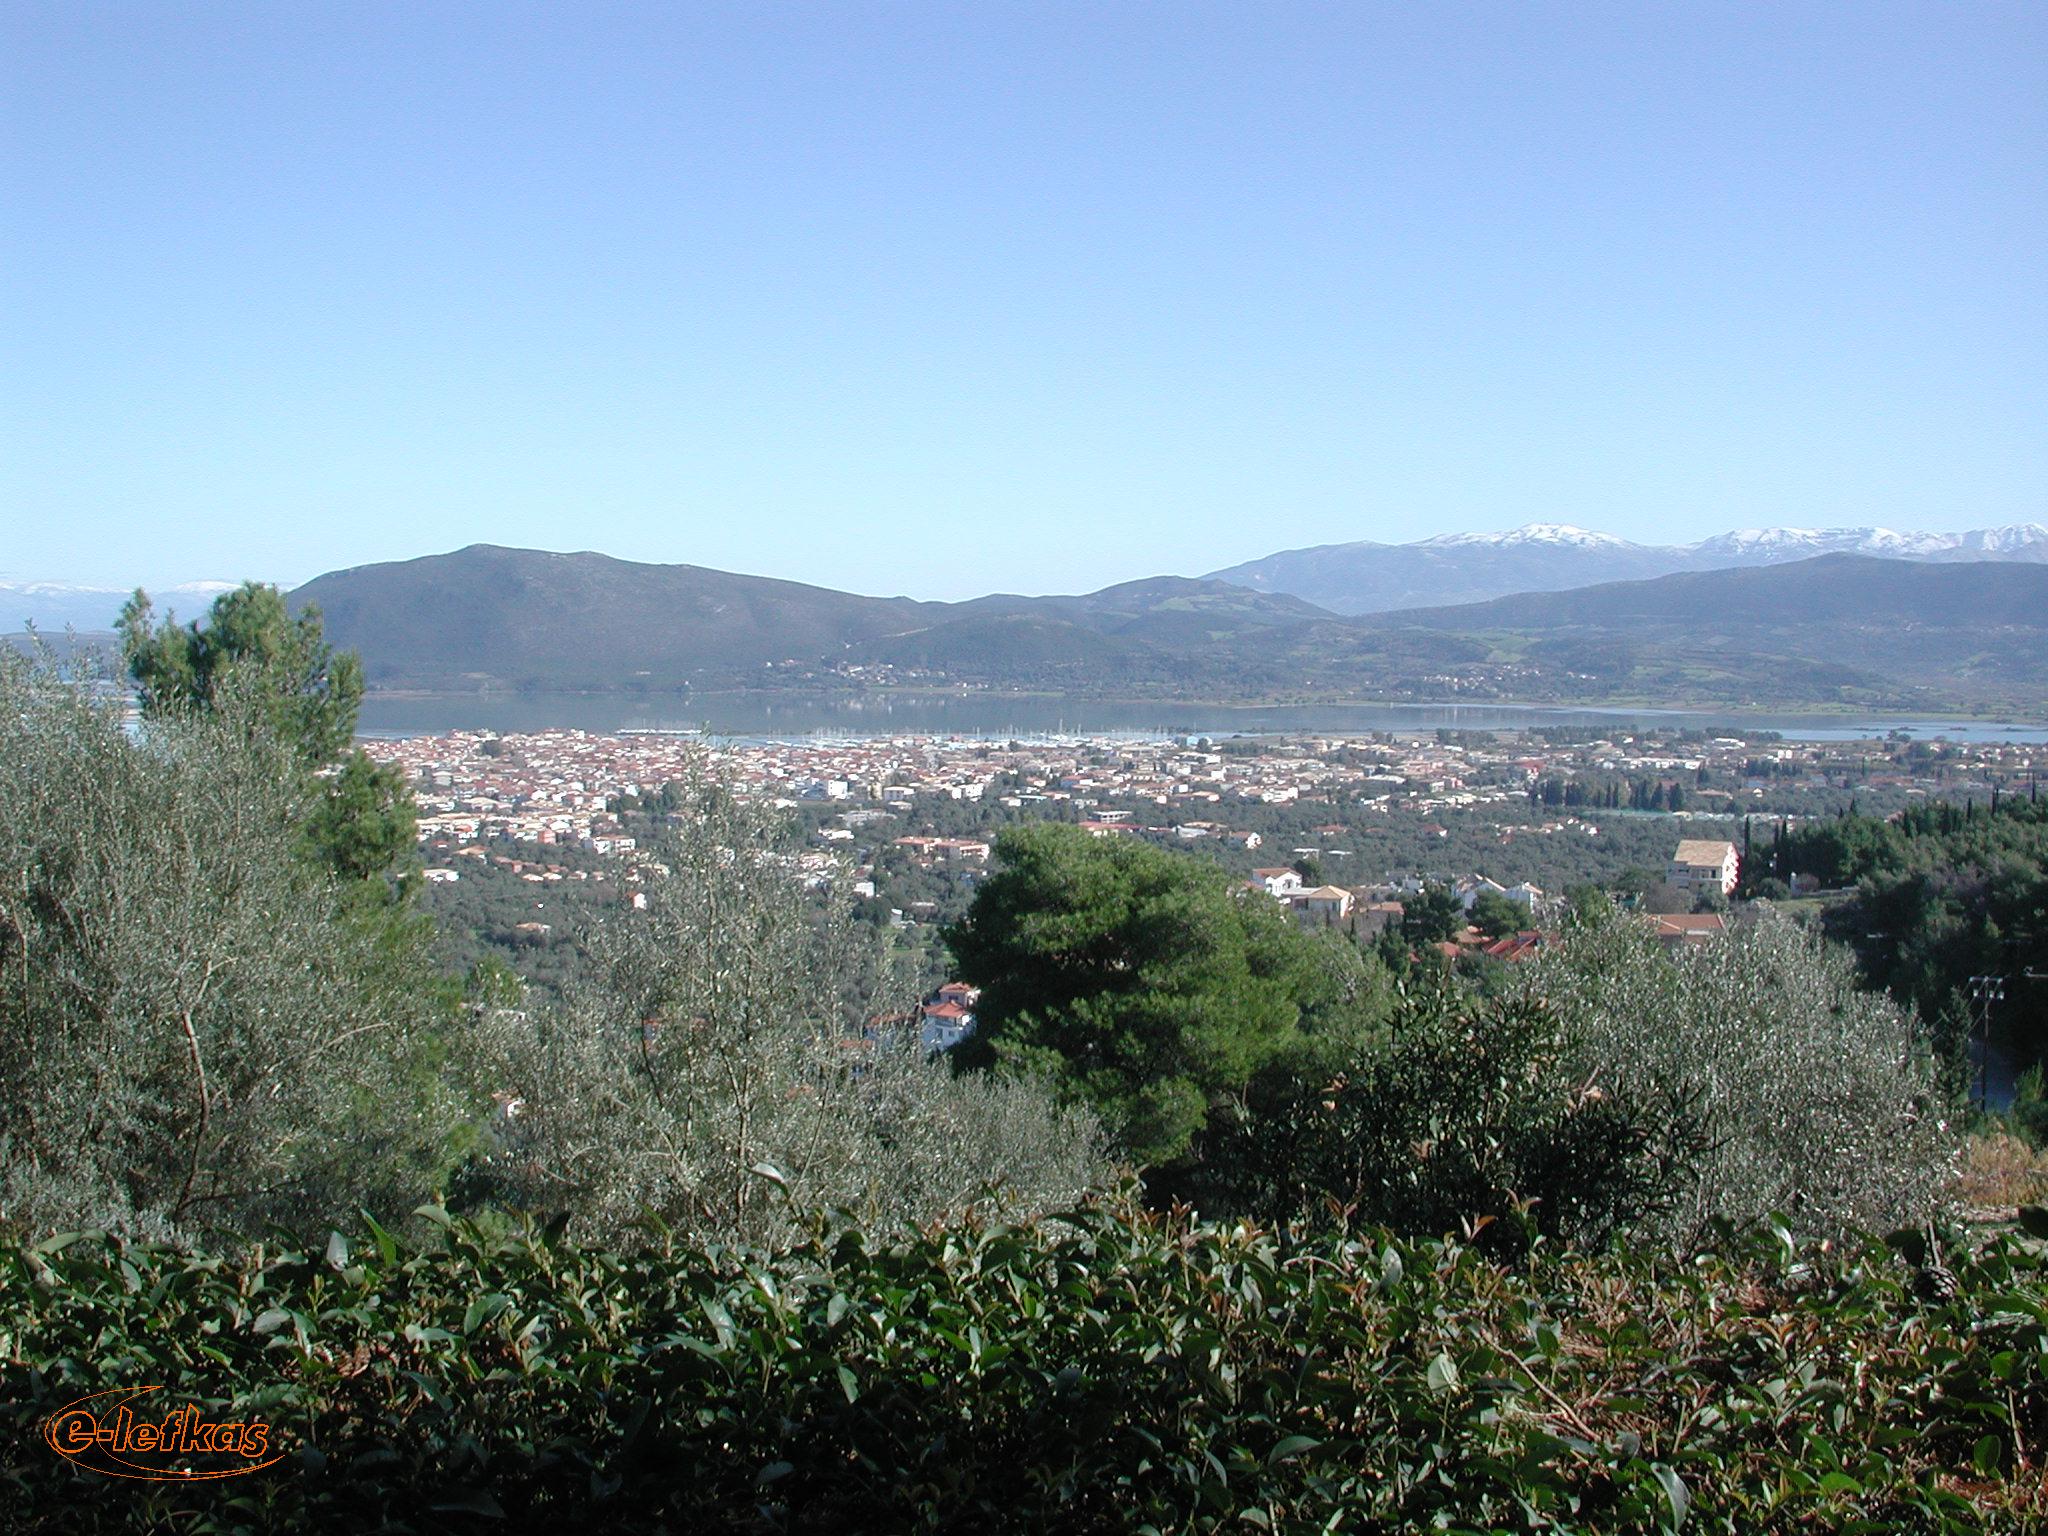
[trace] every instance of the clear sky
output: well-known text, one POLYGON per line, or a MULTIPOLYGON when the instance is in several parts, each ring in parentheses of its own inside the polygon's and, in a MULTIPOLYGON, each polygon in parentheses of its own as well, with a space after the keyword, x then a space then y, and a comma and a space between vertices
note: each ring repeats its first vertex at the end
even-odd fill
POLYGON ((94 3, 9 0, 0 31, 0 577, 123 584, 248 575, 294 583, 327 569, 492 542, 710 565, 877 593, 1083 590, 1157 572, 1195 574, 1289 546, 1567 521, 1657 543, 1761 524, 1957 529, 2048 517, 2048 5, 1607 4, 797 3, 94 3))

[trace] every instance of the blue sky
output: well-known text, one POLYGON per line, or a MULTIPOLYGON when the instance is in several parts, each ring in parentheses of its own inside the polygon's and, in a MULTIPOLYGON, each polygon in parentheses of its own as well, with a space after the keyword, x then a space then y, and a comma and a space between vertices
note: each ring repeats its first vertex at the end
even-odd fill
POLYGON ((58 4, 13 0, 0 25, 0 576, 120 584, 248 575, 281 581, 483 541, 712 565, 879 593, 1083 590, 1159 571, 1195 574, 1286 547, 1565 520, 1656 543, 1773 523, 1950 529, 2048 519, 2048 6, 2000 5, 915 4, 58 4))

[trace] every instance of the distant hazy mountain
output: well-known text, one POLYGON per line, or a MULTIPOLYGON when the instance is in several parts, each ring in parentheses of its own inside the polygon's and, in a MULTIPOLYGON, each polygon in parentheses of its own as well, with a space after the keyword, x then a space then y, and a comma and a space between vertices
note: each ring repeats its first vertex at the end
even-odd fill
MULTIPOLYGON (((53 634, 71 626, 83 631, 111 631, 120 610, 133 589, 111 589, 52 582, 0 582, 0 630, 15 630, 28 623, 53 634)), ((208 581, 183 584, 151 593, 159 618, 167 610, 175 610, 181 619, 200 618, 218 594, 233 589, 236 583, 208 581)))
POLYGON ((436 688, 492 685, 543 687, 672 686, 785 661, 809 662, 861 641, 927 626, 948 605, 859 596, 791 582, 681 565, 640 564, 593 553, 565 554, 476 545, 449 554, 356 567, 320 576, 289 594, 292 605, 319 604, 328 640, 361 653, 371 685, 436 688))
POLYGON ((1524 593, 1482 603, 1378 614, 1357 621, 1384 654, 1401 655, 1404 637, 1423 629, 1485 642, 1494 661, 1526 666, 1550 684, 1577 676, 1609 692, 1676 701, 1712 695, 1739 702, 1800 698, 1875 703, 1881 697, 1945 710, 2003 698, 2039 701, 2048 690, 2048 563, 1882 559, 1850 554, 1831 554, 1783 565, 1684 573, 1555 593, 1524 593))
POLYGON ((998 594, 953 605, 932 627, 854 645, 845 660, 938 672, 974 683, 1083 691, 1184 682, 1199 687, 1204 677, 1263 675, 1317 627, 1342 628, 1344 621, 1297 598, 1264 594, 1219 581, 1164 577, 1125 583, 1081 596, 1028 597, 998 594))
POLYGON ((1683 573, 1554 593, 1522 594, 1482 603, 1340 618, 1297 601, 1274 607, 1221 583, 1137 583, 1076 599, 982 599, 932 628, 855 645, 847 655, 925 670, 974 685, 1193 697, 1446 699, 1784 706, 1820 703, 1943 711, 2038 709, 2048 697, 2048 564, 1913 561, 1834 554, 1784 564, 1683 573))
POLYGON ((1229 643, 1249 632, 1331 619, 1329 612, 1292 596, 1262 593, 1219 580, 1160 577, 1118 584, 1086 595, 1037 597, 994 595, 952 605, 964 622, 999 615, 1027 614, 1065 622, 1103 634, 1164 645, 1201 647, 1229 643))
POLYGON ((1604 584, 1572 591, 1523 593, 1483 602, 1373 615, 1369 626, 1418 625, 1470 633, 1499 629, 1521 630, 1676 628, 1698 636, 1806 625, 1851 626, 1896 632, 2048 628, 2048 564, 1976 562, 1944 563, 1834 553, 1784 565, 1677 573, 1653 580, 1604 584))
POLYGON ((1838 552, 1927 562, 1998 561, 2048 563, 2048 528, 2033 524, 1955 534, 1900 533, 1881 528, 1741 530, 1683 546, 1643 545, 1567 525, 1534 524, 1504 533, 1447 535, 1404 545, 1358 542, 1287 551, 1213 573, 1213 577, 1262 591, 1295 595, 1337 613, 1356 614, 1483 601, 1517 592, 1552 591, 1689 571, 1780 564, 1838 552))
POLYGON ((291 601, 320 603, 330 640, 360 652, 373 687, 426 689, 847 688, 885 681, 1133 697, 1430 699, 1782 704, 1822 702, 1939 710, 2038 706, 2048 695, 2048 564, 1905 561, 1839 554, 1760 568, 1735 568, 1361 617, 1338 617, 1299 599, 1212 581, 1162 577, 1069 597, 991 596, 953 605, 874 597, 698 568, 477 546, 447 555, 331 573, 297 590, 291 601))
POLYGON ((637 564, 591 553, 559 554, 478 545, 449 554, 328 573, 291 593, 292 604, 318 603, 329 640, 360 653, 373 686, 418 688, 676 686, 776 682, 775 672, 841 664, 1001 671, 1040 665, 1072 678, 1115 666, 1118 658, 1192 654, 1224 648, 1247 631, 1334 618, 1294 598, 1261 594, 1224 583, 1170 577, 1130 583, 1081 597, 993 596, 958 604, 866 597, 801 584, 682 565, 637 564))

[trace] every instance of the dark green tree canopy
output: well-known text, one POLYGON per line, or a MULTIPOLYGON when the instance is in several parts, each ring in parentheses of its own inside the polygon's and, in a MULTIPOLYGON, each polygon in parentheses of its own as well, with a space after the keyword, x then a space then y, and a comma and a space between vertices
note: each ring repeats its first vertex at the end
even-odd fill
POLYGON ((1462 904, 1454 891, 1442 884, 1430 884, 1422 891, 1403 899, 1402 933, 1413 944, 1433 944, 1447 941, 1465 925, 1465 915, 1462 904))
POLYGON ((314 863, 342 877, 354 900, 403 906, 420 881, 415 839, 416 809, 401 773, 350 749, 364 688, 359 658, 328 646, 317 606, 292 615, 280 590, 270 585, 247 583, 215 600, 205 621, 180 626, 172 615, 155 624, 150 598, 139 588, 124 607, 119 622, 123 651, 146 718, 219 713, 232 695, 283 746, 302 771, 320 774, 322 783, 301 828, 301 848, 314 863))
POLYGON ((1470 922, 1490 938, 1498 939, 1531 927, 1531 913, 1529 908, 1500 893, 1489 890, 1480 893, 1475 899, 1469 913, 1470 922))
POLYGON ((394 765, 379 765, 360 750, 351 752, 330 774, 305 823, 303 845, 310 858, 347 880, 385 889, 384 876, 394 877, 394 894, 406 897, 423 880, 417 850, 417 808, 403 774, 394 765))
POLYGON ((1353 1016, 1372 990, 1372 974, 1355 947, 1332 935, 1304 933, 1269 896, 1241 888, 1214 865, 1121 837, 1098 839, 1071 825, 1039 824, 1007 830, 996 843, 1001 869, 982 886, 966 918, 946 932, 962 978, 982 989, 978 1033, 959 1053, 964 1066, 1002 1064, 1048 1072, 1068 1095, 1095 1105, 1133 1157, 1146 1164, 1181 1156, 1218 1097, 1239 1093, 1255 1072, 1298 1043, 1304 1031, 1353 1016))
POLYGON ((258 674, 273 728, 310 767, 331 763, 341 756, 351 741, 363 692, 362 668, 353 653, 338 653, 324 641, 320 613, 310 606, 294 618, 278 588, 251 582, 216 599, 206 620, 180 626, 172 614, 156 625, 150 598, 139 588, 124 607, 118 624, 125 658, 138 687, 146 716, 177 708, 210 708, 229 674, 258 674))

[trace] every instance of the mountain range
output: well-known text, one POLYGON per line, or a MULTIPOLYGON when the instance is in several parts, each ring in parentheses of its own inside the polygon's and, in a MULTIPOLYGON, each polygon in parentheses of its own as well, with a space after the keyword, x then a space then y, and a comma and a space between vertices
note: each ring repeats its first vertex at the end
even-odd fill
MULTIPOLYGON (((116 589, 48 581, 26 582, 0 581, 0 630, 10 630, 30 624, 52 636, 68 627, 88 632, 111 631, 122 607, 134 589, 116 589)), ((220 594, 234 589, 236 582, 199 580, 152 592, 160 616, 168 609, 187 619, 200 617, 220 594)))
POLYGON ((1256 648, 1247 641, 1341 620, 1301 600, 1210 581, 1162 576, 1080 596, 993 595, 956 604, 880 598, 694 566, 634 563, 591 552, 564 554, 476 545, 448 554, 329 573, 292 591, 293 605, 318 604, 329 639, 360 652, 371 686, 413 689, 787 686, 796 681, 873 681, 904 674, 1088 689, 1107 679, 1163 681, 1194 657, 1219 662, 1256 648))
POLYGON ((2048 697, 2048 563, 1910 561, 1841 553, 1763 567, 1741 567, 1370 615, 1340 616, 1298 598, 1214 580, 1162 577, 1069 597, 992 596, 953 604, 865 596, 697 567, 636 564, 606 557, 475 546, 449 554, 330 573, 292 593, 294 604, 319 603, 330 640, 360 652, 372 687, 415 690, 824 689, 943 686, 1127 697, 1431 699, 1784 705, 1821 702, 1948 711, 2034 707, 2048 697))
MULTIPOLYGON (((1837 552, 1932 562, 2008 561, 2048 564, 2048 526, 2028 524, 1950 534, 1899 532, 1881 528, 1738 530, 1682 546, 1645 545, 1570 525, 1536 523, 1501 533, 1457 533, 1399 545, 1362 541, 1283 551, 1202 577, 1265 593, 1296 597, 1334 614, 1360 614, 1483 601, 1520 592, 1553 591, 1680 572, 1779 564, 1837 552)), ((0 631, 31 622, 45 631, 110 629, 129 590, 49 582, 0 582, 0 631)), ((202 581, 153 592, 159 611, 172 607, 189 619, 235 583, 202 581)), ((1081 604, 1090 600, 993 596, 979 601, 984 612, 1035 602, 1081 604)), ((784 582, 785 595, 824 590, 784 582)))
POLYGON ((1937 563, 1993 561, 2048 563, 2048 527, 2030 524, 1952 534, 1903 533, 1881 528, 1739 530, 1685 545, 1644 545, 1567 524, 1533 524, 1502 533, 1454 534, 1398 545, 1362 541, 1285 551, 1211 573, 1211 577, 1262 591, 1297 596, 1335 613, 1359 614, 1484 601, 1519 592, 1554 591, 1684 572, 1780 564, 1838 553, 1937 563))
MULTIPOLYGON (((1820 702, 1947 711, 2038 708, 2048 701, 2048 531, 2032 525, 1960 535, 1917 535, 1868 530, 1739 532, 1681 547, 1646 546, 1563 525, 1534 525, 1504 534, 1455 534, 1408 545, 1353 544, 1290 552, 1206 578, 1156 577, 1070 597, 997 594, 953 604, 874 596, 699 567, 477 545, 446 554, 330 572, 291 592, 294 605, 318 604, 331 641, 360 653, 372 688, 403 691, 976 688, 1102 696, 1228 699, 1429 699, 1777 705, 1820 702)), ((43 584, 0 586, 0 601, 33 602, 40 628, 110 624, 121 593, 43 584)), ((199 583, 158 595, 158 606, 195 616, 225 583, 199 583)))

